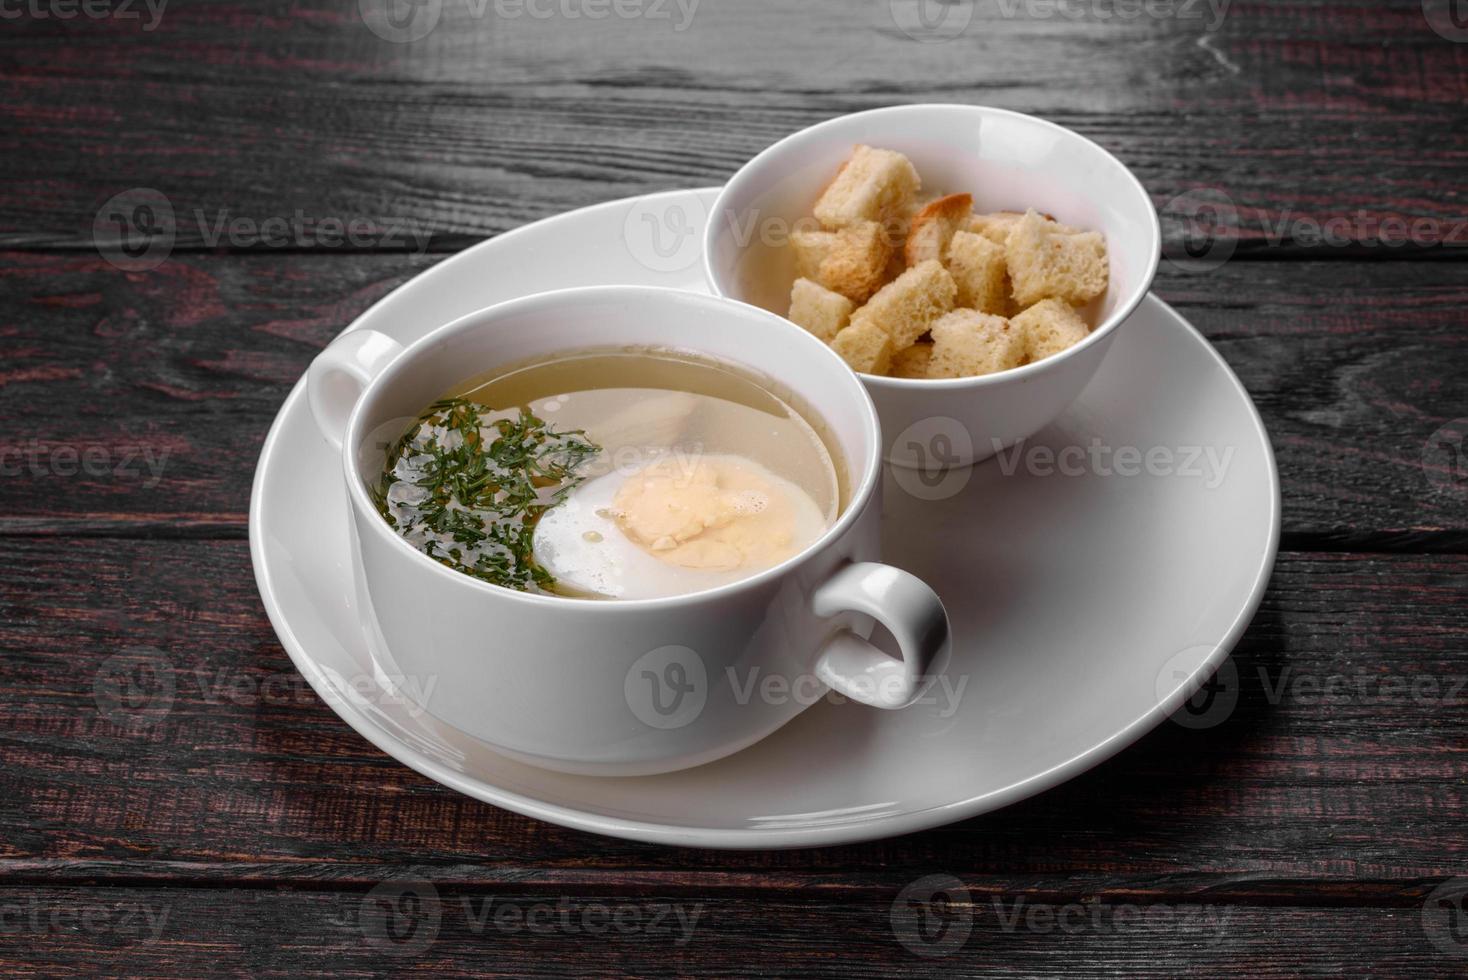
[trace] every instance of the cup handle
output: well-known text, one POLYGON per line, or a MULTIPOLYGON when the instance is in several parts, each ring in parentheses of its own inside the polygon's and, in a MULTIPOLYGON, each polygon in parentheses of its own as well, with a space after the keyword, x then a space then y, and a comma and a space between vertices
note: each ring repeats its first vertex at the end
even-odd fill
POLYGON ((941 664, 951 649, 950 625, 945 609, 935 592, 920 579, 898 568, 880 563, 863 562, 845 566, 815 591, 812 601, 814 612, 822 618, 853 610, 873 617, 891 632, 902 655, 897 660, 845 628, 829 639, 816 660, 815 675, 829 687, 857 701, 887 709, 905 708, 921 695, 933 664, 941 664))
POLYGON ((309 405, 321 434, 335 450, 340 451, 348 418, 363 390, 403 349, 402 345, 384 334, 364 329, 349 332, 337 338, 313 360, 308 371, 307 388, 309 405))

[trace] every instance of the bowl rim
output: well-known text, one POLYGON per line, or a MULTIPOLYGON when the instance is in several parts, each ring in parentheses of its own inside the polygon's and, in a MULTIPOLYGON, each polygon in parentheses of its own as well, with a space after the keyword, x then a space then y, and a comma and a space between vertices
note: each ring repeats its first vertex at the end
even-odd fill
POLYGON ((1061 352, 1032 363, 986 375, 946 379, 909 379, 855 372, 864 384, 897 390, 916 391, 946 391, 976 389, 1025 380, 1055 368, 1087 348, 1100 343, 1134 312, 1151 288, 1161 260, 1161 222, 1147 190, 1132 170, 1107 149, 1083 134, 1042 117, 992 106, 957 103, 917 103, 880 107, 829 118, 781 138, 744 163, 724 185, 713 204, 703 243, 703 271, 709 287, 720 297, 746 302, 726 291, 714 269, 714 243, 721 233, 717 216, 726 210, 726 201, 754 179, 760 168, 794 147, 815 142, 855 121, 938 110, 1012 119, 1041 127, 1081 142, 1118 168, 1140 200, 1146 203, 1149 255, 1135 286, 1109 316, 1090 331, 1087 337, 1061 352))
MULTIPOLYGON (((506 602, 566 610, 575 616, 630 615, 633 611, 666 610, 696 607, 750 593, 792 574, 847 536, 879 495, 883 458, 880 419, 869 391, 832 349, 781 316, 735 299, 662 286, 611 284, 571 287, 535 293, 483 307, 437 327, 406 346, 361 390, 345 425, 338 464, 345 480, 349 512, 364 515, 371 534, 447 588, 467 589, 506 602), (413 546, 387 523, 374 505, 360 470, 357 449, 369 409, 388 387, 448 337, 487 328, 516 315, 620 301, 624 303, 664 304, 749 320, 764 320, 806 337, 792 342, 819 348, 852 380, 848 394, 860 413, 865 452, 857 460, 842 446, 851 468, 851 487, 846 505, 817 539, 776 565, 728 583, 687 593, 645 598, 596 599, 523 591, 481 580, 444 565, 413 546)), ((692 342, 679 349, 758 372, 759 367, 710 354, 692 342)))

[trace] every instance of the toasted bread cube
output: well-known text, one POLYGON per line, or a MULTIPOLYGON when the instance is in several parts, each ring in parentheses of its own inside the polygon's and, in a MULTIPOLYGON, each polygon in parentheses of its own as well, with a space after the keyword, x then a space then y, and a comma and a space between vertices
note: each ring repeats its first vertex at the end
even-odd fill
POLYGON ((892 344, 890 338, 879 326, 869 320, 858 323, 854 322, 837 333, 830 346, 856 371, 869 374, 884 375, 889 370, 892 354, 892 344))
MULTIPOLYGON (((1010 211, 998 211, 987 213, 977 213, 970 216, 966 230, 983 235, 1001 246, 1005 245, 1009 234, 1024 216, 1024 212, 1010 211)), ((1040 217, 1055 224, 1057 228, 1067 232, 1077 232, 1082 230, 1057 223, 1052 215, 1040 211, 1040 217)))
POLYGON ((953 308, 958 289, 948 271, 937 260, 929 260, 909 269, 877 292, 868 303, 852 315, 852 326, 861 323, 874 323, 891 338, 893 350, 904 350, 912 345, 927 331, 934 320, 953 308))
POLYGON ((859 303, 864 302, 887 281, 887 269, 892 250, 889 236, 885 227, 878 222, 867 222, 839 231, 837 245, 821 264, 819 283, 859 303))
POLYGON ((933 347, 931 343, 919 342, 898 353, 893 356, 889 375, 897 378, 918 379, 928 378, 928 371, 933 347))
POLYGON ((1102 294, 1107 287, 1109 272, 1105 241, 1100 233, 1075 231, 1048 220, 1031 209, 1012 229, 1006 243, 1006 257, 1015 301, 1024 309, 1045 298, 1060 298, 1074 305, 1082 304, 1102 294))
POLYGON ((1000 246, 1004 245, 1011 230, 1024 215, 1020 212, 1008 211, 999 211, 988 213, 970 215, 966 230, 972 233, 982 235, 1000 246))
POLYGON ((791 235, 791 244, 795 251, 797 275, 814 281, 859 303, 863 302, 886 282, 891 246, 885 227, 875 222, 867 222, 837 231, 794 230, 791 235))
POLYGON ((971 217, 972 205, 971 195, 964 193, 945 196, 929 203, 916 213, 911 222, 904 247, 905 262, 910 267, 931 259, 942 262, 947 260, 950 240, 957 231, 963 228, 971 217))
POLYGON ((836 248, 838 237, 835 232, 797 228, 791 232, 790 243, 794 253, 797 277, 819 281, 820 265, 836 248))
POLYGON ((1024 334, 1004 318, 966 309, 957 309, 939 319, 932 327, 933 345, 928 374, 930 378, 951 378, 990 374, 1022 365, 1024 357, 1024 334))
POLYGON ((1066 302, 1056 299, 1046 299, 1030 307, 1012 319, 1011 324, 1022 332, 1027 358, 1031 363, 1063 351, 1086 337, 1090 331, 1084 319, 1066 302))
POLYGON ((858 145, 850 158, 843 166, 815 204, 814 215, 828 229, 839 229, 870 221, 883 221, 899 214, 921 185, 920 177, 911 162, 902 153, 858 145))
POLYGON ((933 201, 934 197, 920 194, 911 198, 892 216, 886 219, 884 226, 887 230, 892 251, 885 282, 890 282, 908 268, 905 253, 906 243, 913 220, 921 210, 933 201))
POLYGON ((856 308, 856 304, 845 296, 830 290, 807 278, 798 278, 793 284, 788 316, 790 320, 805 329, 823 342, 830 343, 838 331, 847 325, 851 314, 856 308))
POLYGON ((982 235, 960 230, 953 235, 948 254, 948 267, 958 288, 956 304, 990 314, 1003 315, 1007 313, 1010 290, 1005 248, 982 235))

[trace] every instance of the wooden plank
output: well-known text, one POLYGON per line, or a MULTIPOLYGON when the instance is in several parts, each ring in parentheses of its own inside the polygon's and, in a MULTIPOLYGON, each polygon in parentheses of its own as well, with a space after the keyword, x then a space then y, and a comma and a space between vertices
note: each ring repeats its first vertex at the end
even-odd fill
MULTIPOLYGON (((10 253, 0 256, 0 331, 8 355, 0 374, 0 413, 9 423, 0 438, 0 532, 120 533, 181 536, 243 535, 250 480, 262 440, 281 402, 316 352, 368 305, 436 259, 398 256, 176 256, 151 273, 124 273, 96 257, 10 253)), ((1468 342, 1460 318, 1468 293, 1468 270, 1455 263, 1229 263, 1203 274, 1165 263, 1156 288, 1209 337, 1256 399, 1274 442, 1282 473, 1287 540, 1295 546, 1377 550, 1468 548, 1468 487, 1452 479, 1444 456, 1424 471, 1424 449, 1437 430, 1468 415, 1468 389, 1452 380, 1468 374, 1468 342)))
MULTIPOLYGON (((1311 229, 1334 217, 1343 243, 1374 242, 1387 219, 1432 221, 1394 231, 1421 246, 1468 243, 1461 187, 1467 50, 1434 32, 1417 1, 1269 4, 1207 0, 1147 5, 1022 0, 926 6, 946 19, 930 30, 916 25, 917 0, 856 4, 641 2, 636 17, 513 16, 519 0, 430 0, 421 9, 441 14, 434 31, 413 43, 391 43, 365 26, 357 4, 340 0, 278 0, 255 9, 177 0, 151 31, 147 20, 23 20, 2 39, 8 98, 0 109, 0 245, 85 249, 101 206, 117 193, 143 186, 164 193, 180 220, 179 247, 265 248, 252 233, 218 234, 233 219, 362 218, 406 233, 395 242, 332 243, 312 231, 288 236, 287 248, 453 248, 533 219, 620 195, 721 182, 757 151, 789 132, 837 114, 893 103, 948 101, 984 103, 1039 113, 1094 137, 1133 166, 1166 216, 1168 248, 1182 250, 1199 189, 1224 195, 1238 217, 1222 235, 1243 249, 1303 248, 1335 254, 1342 245, 1309 244, 1311 229)), ((1404 250, 1367 246, 1359 254, 1386 255, 1404 250)))
POLYGON ((188 888, 0 888, 0 911, 7 925, 0 966, 8 975, 193 977, 202 975, 295 976, 417 975, 503 977, 634 976, 1009 977, 1346 976, 1452 976, 1462 971, 1462 949, 1421 913, 1379 908, 1250 907, 1218 903, 1045 902, 969 887, 957 878, 959 888, 933 899, 895 890, 872 902, 833 901, 822 895, 767 895, 741 901, 716 894, 611 896, 571 892, 549 896, 444 888, 425 882, 358 891, 272 891, 188 888))
POLYGON ((800 852, 732 853, 680 850, 593 837, 523 818, 452 793, 390 760, 336 718, 295 673, 261 613, 244 542, 0 539, 0 753, 0 882, 211 880, 220 885, 308 881, 360 884, 378 877, 424 876, 476 887, 574 888, 617 881, 636 888, 760 888, 769 873, 784 887, 806 884, 865 894, 899 887, 918 868, 971 876, 997 889, 1041 896, 1106 893, 1123 902, 1168 895, 1278 903, 1420 904, 1423 881, 1460 874, 1468 857, 1468 764, 1460 724, 1468 697, 1468 608, 1459 601, 1468 585, 1468 556, 1284 555, 1263 606, 1234 657, 1241 696, 1222 722, 1201 730, 1169 722, 1116 759, 1050 793, 994 814, 897 840, 800 852), (130 658, 160 664, 175 684, 166 709, 138 723, 107 716, 94 687, 99 674, 130 658))

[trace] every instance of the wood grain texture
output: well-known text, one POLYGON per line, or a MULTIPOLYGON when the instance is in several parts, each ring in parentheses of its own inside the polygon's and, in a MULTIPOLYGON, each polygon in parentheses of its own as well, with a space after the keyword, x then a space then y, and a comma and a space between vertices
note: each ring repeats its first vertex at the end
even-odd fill
POLYGON ((429 0, 394 7, 440 18, 422 39, 396 44, 366 26, 391 0, 170 0, 160 15, 50 17, 47 3, 0 23, 0 485, 0 973, 23 976, 375 975, 574 976, 1463 976, 1468 950, 1433 912, 1433 889, 1468 875, 1468 485, 1433 435, 1468 428, 1468 195, 1468 49, 1430 28, 1444 0, 1181 1, 1158 16, 1117 0, 989 1, 617 0, 638 16, 596 16, 597 0, 429 0), (978 819, 894 840, 801 852, 723 853, 638 845, 556 828, 469 800, 393 762, 335 718, 292 668, 261 611, 243 539, 250 477, 270 419, 315 352, 371 303, 448 252, 543 216, 634 193, 719 183, 759 149, 806 125, 857 109, 926 101, 978 102, 1038 113, 1097 139, 1137 172, 1162 213, 1166 256, 1156 289, 1206 334, 1254 396, 1274 441, 1283 479, 1285 550, 1264 603, 1231 661, 1241 697, 1223 722, 1202 730, 1169 722, 1106 764, 1040 797, 978 819), (108 200, 139 188, 156 192, 170 257, 153 271, 122 272, 93 249, 108 200), (165 710, 118 713, 100 680, 151 663, 175 685, 165 710), (645 926, 660 908, 697 916, 695 926, 572 931, 602 909, 645 926), (923 875, 951 875, 968 890, 939 904, 902 896, 923 875), (493 908, 553 910, 549 929, 496 927, 493 908), (937 959, 912 930, 943 925, 962 942, 937 959), (356 241, 335 239, 321 219, 359 223, 356 241))
MULTIPOLYGON (((101 204, 120 192, 143 186, 165 194, 177 215, 179 247, 218 248, 217 223, 283 217, 362 219, 408 231, 411 241, 365 241, 359 248, 451 250, 530 220, 612 197, 723 181, 748 158, 781 136, 834 115, 888 104, 933 101, 984 103, 1042 114, 1098 140, 1136 170, 1166 217, 1168 249, 1184 249, 1197 192, 1222 196, 1238 214, 1220 234, 1241 249, 1399 255, 1451 242, 1454 256, 1468 255, 1468 208, 1462 191, 1467 50, 1432 31, 1417 0, 1274 4, 1180 0, 1170 15, 1127 16, 1123 4, 1067 0, 1066 14, 1043 2, 927 4, 932 30, 914 20, 919 0, 816 4, 781 1, 634 4, 638 17, 515 16, 520 0, 424 0, 424 16, 439 11, 436 29, 413 43, 390 43, 368 29, 354 0, 270 0, 251 6, 173 0, 159 21, 22 19, 0 38, 9 92, 0 112, 0 243, 24 247, 86 248, 101 204), (1432 219, 1433 225, 1399 231, 1412 246, 1372 248, 1386 219, 1432 219), (1310 224, 1339 218, 1342 244, 1310 245, 1310 224)), ((311 231, 285 248, 335 248, 311 231)), ((245 234, 223 238, 228 247, 271 249, 245 234)), ((588 0, 562 0, 575 13, 588 0)))
MULTIPOLYGON (((0 529, 10 533, 91 532, 187 536, 243 534, 250 482, 262 440, 283 399, 316 352, 373 301, 435 261, 431 256, 174 256, 153 272, 125 273, 96 257, 11 253, 0 256, 0 331, 8 357, 0 373, 0 469, 0 529)), ((1278 456, 1285 500, 1284 529, 1296 547, 1326 538, 1335 547, 1379 550, 1468 548, 1468 485, 1441 467, 1424 471, 1424 447, 1439 428, 1468 414, 1468 348, 1461 312, 1468 299, 1468 268, 1454 263, 1230 263, 1204 273, 1165 263, 1156 289, 1202 330, 1238 374, 1260 408, 1278 456)))
POLYGON ((1263 606, 1235 655, 1240 701, 1219 725, 1198 731, 1170 722, 1112 761, 1054 791, 992 815, 896 840, 820 850, 745 854, 683 850, 598 838, 532 821, 468 799, 413 773, 377 751, 320 703, 290 665, 258 606, 244 542, 173 542, 0 538, 0 611, 0 883, 189 878, 229 883, 291 881, 362 884, 377 876, 421 876, 473 886, 584 887, 589 883, 741 889, 775 886, 749 873, 772 872, 786 888, 801 883, 862 892, 899 887, 923 869, 970 877, 1016 893, 1073 896, 1113 889, 1119 900, 1186 894, 1289 904, 1305 888, 1317 902, 1334 887, 1347 902, 1420 906, 1423 884, 1468 869, 1468 759, 1461 727, 1468 707, 1467 558, 1285 555, 1263 606), (128 712, 117 714, 96 683, 146 663, 156 667, 128 712))
POLYGON ((488 891, 417 884, 407 891, 60 888, 0 888, 0 911, 12 925, 0 950, 0 970, 57 977, 242 975, 271 977, 411 975, 501 977, 699 977, 804 976, 852 978, 925 977, 1259 977, 1340 976, 1449 977, 1463 963, 1431 943, 1418 915, 1380 908, 1255 907, 1188 903, 1049 903, 971 887, 954 902, 898 900, 897 889, 873 900, 854 902, 813 895, 801 900, 770 896, 742 900, 707 894, 609 898, 572 890, 550 895, 527 894, 511 888, 488 891))

